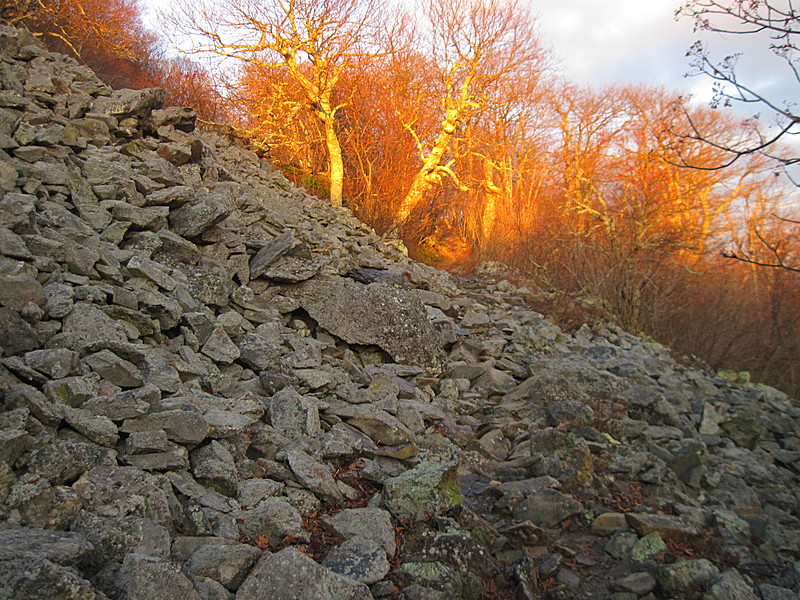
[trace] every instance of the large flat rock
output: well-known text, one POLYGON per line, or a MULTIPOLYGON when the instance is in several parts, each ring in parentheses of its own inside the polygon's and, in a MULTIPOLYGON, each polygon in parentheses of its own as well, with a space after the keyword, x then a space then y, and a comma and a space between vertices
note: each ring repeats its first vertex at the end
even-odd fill
POLYGON ((444 353, 439 341, 439 337, 428 317, 421 301, 413 291, 397 288, 381 283, 366 285, 344 278, 333 277, 329 279, 316 279, 285 288, 284 294, 299 301, 301 305, 320 326, 349 344, 368 345, 377 345, 399 363, 419 366, 439 373, 443 367, 444 353))

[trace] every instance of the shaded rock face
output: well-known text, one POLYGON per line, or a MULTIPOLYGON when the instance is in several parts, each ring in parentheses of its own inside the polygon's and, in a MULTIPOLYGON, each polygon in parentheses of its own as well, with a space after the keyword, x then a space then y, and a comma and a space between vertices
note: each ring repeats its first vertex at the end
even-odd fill
POLYGON ((793 598, 798 596, 800 434, 797 403, 768 387, 737 385, 675 363, 667 350, 602 322, 568 335, 535 311, 536 293, 501 280, 454 278, 409 260, 394 241, 386 241, 351 216, 297 190, 269 164, 209 133, 195 132, 192 109, 164 108, 161 90, 109 90, 86 68, 41 48, 28 33, 0 27, 0 554, 0 598, 87 599, 408 598, 793 598))

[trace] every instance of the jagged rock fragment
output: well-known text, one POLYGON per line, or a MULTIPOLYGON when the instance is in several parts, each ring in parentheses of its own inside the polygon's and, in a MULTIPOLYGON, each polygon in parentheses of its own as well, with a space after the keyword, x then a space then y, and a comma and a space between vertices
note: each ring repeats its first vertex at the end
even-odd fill
POLYGON ((295 598, 314 598, 318 600, 372 600, 372 596, 365 585, 339 575, 318 564, 293 548, 287 548, 277 553, 265 553, 237 593, 237 600, 259 600, 265 597, 270 597, 276 600, 289 600, 295 598), (291 573, 292 577, 287 577, 286 573, 291 573))

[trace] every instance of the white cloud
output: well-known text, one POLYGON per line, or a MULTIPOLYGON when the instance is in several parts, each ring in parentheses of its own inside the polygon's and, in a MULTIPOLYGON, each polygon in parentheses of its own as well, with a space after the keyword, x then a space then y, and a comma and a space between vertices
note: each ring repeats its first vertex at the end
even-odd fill
POLYGON ((687 22, 675 22, 673 16, 676 6, 675 0, 573 0, 569 2, 562 0, 539 0, 532 6, 540 16, 540 30, 544 39, 564 61, 566 77, 576 82, 599 86, 619 82, 646 82, 658 85, 679 85, 687 66, 684 55, 692 40, 692 25, 687 22))
MULTIPOLYGON (((735 53, 742 53, 737 69, 740 80, 777 99, 792 99, 796 94, 796 81, 793 86, 788 67, 768 50, 769 38, 753 35, 742 36, 700 33, 694 31, 692 21, 684 17, 676 20, 674 14, 682 0, 534 0, 533 9, 539 14, 539 27, 545 44, 551 47, 563 65, 565 77, 576 83, 601 87, 617 83, 640 83, 661 86, 694 96, 696 100, 708 101, 711 97, 711 80, 707 77, 685 77, 691 66, 685 52, 698 39, 705 41, 712 56, 718 60, 735 53)), ((738 106, 738 112, 748 115, 754 106, 738 106)))

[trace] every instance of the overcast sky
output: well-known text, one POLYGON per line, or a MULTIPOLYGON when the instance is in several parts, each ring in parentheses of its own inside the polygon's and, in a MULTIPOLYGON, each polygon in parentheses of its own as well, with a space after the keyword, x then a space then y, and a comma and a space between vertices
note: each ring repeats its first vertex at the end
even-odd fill
POLYGON ((567 76, 576 82, 595 84, 642 81, 660 84, 678 84, 686 70, 685 50, 692 43, 692 24, 684 20, 676 22, 673 17, 677 3, 673 0, 532 0, 532 7, 540 14, 539 24, 543 39, 563 61, 567 76))
MULTIPOLYGON (((567 78, 576 83, 601 86, 617 83, 643 83, 658 85, 692 94, 699 101, 707 102, 710 98, 711 83, 707 77, 684 77, 690 68, 686 52, 695 40, 702 39, 713 56, 721 58, 734 53, 742 52, 737 71, 742 80, 761 90, 781 98, 792 99, 787 66, 768 51, 769 40, 764 37, 727 35, 693 32, 693 22, 685 17, 675 20, 674 13, 681 4, 681 0, 529 0, 540 16, 539 22, 542 37, 560 59, 567 78)), ((740 107, 739 111, 747 113, 747 107, 740 107)))

